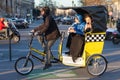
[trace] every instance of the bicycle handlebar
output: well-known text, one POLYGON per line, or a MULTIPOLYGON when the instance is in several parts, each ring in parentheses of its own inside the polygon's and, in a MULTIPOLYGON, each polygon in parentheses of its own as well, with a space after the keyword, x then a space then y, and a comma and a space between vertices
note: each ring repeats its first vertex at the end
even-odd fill
POLYGON ((34 32, 29 32, 28 34, 31 36, 32 35, 34 35, 34 32))

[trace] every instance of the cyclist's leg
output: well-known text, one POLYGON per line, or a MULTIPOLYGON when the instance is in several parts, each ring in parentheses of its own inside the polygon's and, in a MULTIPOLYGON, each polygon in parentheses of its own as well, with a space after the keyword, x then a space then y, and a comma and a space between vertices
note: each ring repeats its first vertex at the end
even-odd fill
POLYGON ((56 40, 49 40, 46 45, 46 50, 47 52, 45 60, 45 65, 43 69, 44 70, 50 67, 51 67, 51 61, 50 63, 51 59, 50 61, 51 57, 51 48, 54 43, 56 40))
POLYGON ((49 40, 46 45, 46 49, 47 53, 46 58, 46 64, 50 64, 51 54, 51 48, 54 43, 56 40, 49 40))
POLYGON ((45 48, 45 44, 44 35, 42 33, 41 35, 37 35, 37 38, 39 42, 42 46, 44 48, 45 48))

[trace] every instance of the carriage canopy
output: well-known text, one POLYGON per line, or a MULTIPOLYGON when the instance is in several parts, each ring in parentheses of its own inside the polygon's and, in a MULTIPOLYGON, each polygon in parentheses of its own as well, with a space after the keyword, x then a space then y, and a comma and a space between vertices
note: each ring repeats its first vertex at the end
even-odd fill
POLYGON ((93 32, 105 32, 107 28, 107 22, 108 18, 106 17, 108 17, 108 13, 106 8, 104 7, 106 6, 88 6, 84 7, 73 7, 61 8, 59 9, 64 9, 64 10, 68 9, 72 9, 79 14, 83 14, 83 15, 87 13, 88 14, 91 16, 93 22, 92 26, 93 28, 93 32))

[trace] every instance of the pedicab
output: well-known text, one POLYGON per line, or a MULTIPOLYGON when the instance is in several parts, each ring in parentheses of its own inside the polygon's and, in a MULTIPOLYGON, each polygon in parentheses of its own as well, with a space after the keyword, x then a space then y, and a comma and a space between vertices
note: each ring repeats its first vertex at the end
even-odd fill
MULTIPOLYGON (((107 62, 106 58, 102 55, 102 51, 103 51, 105 37, 106 33, 105 34, 106 29, 107 17, 107 11, 105 7, 103 6, 90 6, 86 7, 77 7, 61 8, 66 10, 71 9, 75 10, 78 14, 83 14, 88 13, 92 18, 93 22, 92 24, 93 30, 89 32, 86 32, 85 37, 85 43, 83 52, 82 56, 77 58, 76 62, 73 62, 72 57, 64 53, 62 47, 63 49, 63 43, 65 35, 65 32, 61 32, 61 36, 59 41, 60 41, 58 48, 58 56, 57 58, 53 56, 51 57, 53 61, 53 63, 55 62, 64 64, 64 65, 68 66, 81 67, 85 67, 87 69, 88 73, 94 76, 98 76, 103 74, 106 71, 107 67, 107 62)), ((31 34, 31 39, 29 45, 29 50, 30 50, 27 56, 18 58, 15 63, 15 69, 19 74, 24 75, 28 74, 33 70, 34 64, 31 58, 35 58, 39 60, 44 64, 44 60, 41 58, 33 54, 33 52, 35 52, 39 54, 39 55, 44 57, 46 55, 45 53, 41 51, 36 49, 37 48, 32 47, 32 42, 34 37, 34 33, 31 34)), ((52 64, 52 61, 51 62, 52 64)))

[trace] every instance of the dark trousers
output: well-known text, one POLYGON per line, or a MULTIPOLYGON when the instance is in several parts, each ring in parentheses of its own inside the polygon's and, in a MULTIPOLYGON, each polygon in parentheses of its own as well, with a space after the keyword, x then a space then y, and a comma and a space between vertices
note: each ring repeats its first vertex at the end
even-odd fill
POLYGON ((67 43, 66 46, 69 50, 70 52, 71 57, 72 56, 73 61, 75 61, 80 55, 81 57, 84 49, 85 39, 84 41, 85 37, 83 35, 75 34, 76 33, 71 33, 68 37, 67 43))
POLYGON ((42 46, 42 48, 45 48, 45 39, 44 34, 40 34, 42 35, 37 35, 37 38, 39 42, 42 46))
POLYGON ((66 48, 70 49, 71 42, 72 38, 75 34, 76 33, 70 33, 67 40, 66 48))
POLYGON ((45 41, 45 37, 43 35, 39 35, 38 37, 37 35, 38 41, 42 44, 42 48, 43 47, 46 54, 45 58, 45 62, 46 64, 50 64, 51 54, 52 56, 51 48, 54 43, 55 43, 56 39, 52 40, 45 41))
POLYGON ((45 60, 46 62, 44 63, 49 64, 50 64, 52 52, 51 53, 51 48, 55 42, 56 40, 57 39, 53 40, 50 40, 46 42, 45 46, 45 50, 47 54, 46 55, 45 60))

